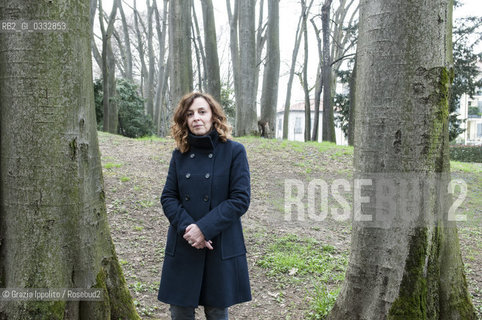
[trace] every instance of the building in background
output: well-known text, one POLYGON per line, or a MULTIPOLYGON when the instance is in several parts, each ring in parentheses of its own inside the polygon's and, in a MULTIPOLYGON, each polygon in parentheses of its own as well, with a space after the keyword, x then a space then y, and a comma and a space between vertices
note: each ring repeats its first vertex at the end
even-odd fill
MULTIPOLYGON (((290 110, 288 130, 288 140, 297 141, 304 141, 305 121, 305 102, 302 102, 291 105, 290 110)), ((282 140, 283 134, 284 108, 278 108, 276 116, 276 133, 275 137, 282 140)), ((335 121, 335 127, 336 143, 339 145, 347 145, 348 143, 347 139, 344 135, 343 131, 337 125, 336 120, 335 121)), ((320 103, 318 135, 318 142, 322 142, 322 134, 323 110, 322 103, 320 103)), ((311 128, 313 128, 315 110, 314 105, 314 100, 312 100, 310 108, 311 110, 311 128)), ((337 113, 335 112, 334 117, 336 119, 337 113)))
MULTIPOLYGON (((466 130, 458 136, 456 140, 457 143, 465 144, 470 145, 482 145, 482 88, 478 88, 475 95, 471 97, 465 93, 461 96, 459 113, 461 114, 457 117, 462 121, 461 128, 466 130)), ((482 70, 482 63, 479 63, 479 70, 482 70)))

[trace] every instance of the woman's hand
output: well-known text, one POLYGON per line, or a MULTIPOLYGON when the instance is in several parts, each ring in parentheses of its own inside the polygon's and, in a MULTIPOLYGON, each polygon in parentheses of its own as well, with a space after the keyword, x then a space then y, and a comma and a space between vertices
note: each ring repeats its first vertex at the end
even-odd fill
POLYGON ((184 234, 183 237, 190 245, 198 249, 202 249, 207 247, 209 250, 213 250, 212 243, 210 240, 206 241, 203 234, 199 228, 196 224, 190 224, 186 229, 184 234))

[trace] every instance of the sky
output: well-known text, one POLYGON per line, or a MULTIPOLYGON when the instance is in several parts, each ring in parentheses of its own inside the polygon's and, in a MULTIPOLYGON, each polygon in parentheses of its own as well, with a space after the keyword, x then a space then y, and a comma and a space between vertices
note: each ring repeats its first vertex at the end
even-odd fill
MULTIPOLYGON (((279 86, 278 105, 284 105, 288 76, 293 48, 296 29, 299 17, 300 9, 299 0, 280 0, 280 53, 281 57, 279 86)), ((222 0, 213 0, 215 14, 218 44, 218 52, 221 65, 221 78, 226 80, 228 73, 227 64, 230 58, 229 47, 229 28, 227 18, 226 1, 222 0)), ((462 0, 463 6, 455 9, 454 14, 454 18, 458 18, 471 15, 482 16, 482 0, 462 0)), ((309 82, 312 86, 315 82, 318 59, 316 39, 313 34, 313 27, 309 25, 309 31, 311 34, 309 52, 309 82)), ((303 91, 296 76, 293 85, 291 105, 303 100, 303 91)), ((202 11, 198 0, 193 1, 197 5, 196 10, 201 29, 202 27, 202 11)), ((103 8, 109 13, 112 5, 112 0, 103 0, 103 8)), ((137 1, 137 6, 140 11, 145 10, 146 6, 146 1, 137 1)), ((298 57, 299 62, 303 60, 303 48, 301 48, 298 57)), ((320 7, 313 7, 311 12, 320 12, 320 7)), ((127 6, 123 6, 127 16, 129 15, 127 6)), ((482 51, 482 43, 477 47, 477 51, 482 51)), ((162 1, 158 0, 158 6, 162 7, 162 1)), ((126 3, 131 3, 132 1, 126 0, 122 0, 126 3)), ((335 0, 332 7, 336 6, 337 0, 335 0)), ((257 96, 260 101, 261 92, 257 96)), ((262 84, 262 79, 260 79, 260 89, 262 84)), ((267 9, 267 0, 265 0, 265 5, 267 9)))

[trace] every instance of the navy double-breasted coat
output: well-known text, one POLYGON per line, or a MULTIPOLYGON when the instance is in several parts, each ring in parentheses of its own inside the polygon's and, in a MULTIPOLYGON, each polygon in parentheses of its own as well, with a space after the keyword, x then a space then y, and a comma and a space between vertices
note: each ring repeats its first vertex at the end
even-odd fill
POLYGON ((162 193, 161 200, 164 212, 170 223, 168 234, 158 299, 169 304, 194 307, 201 305, 223 308, 239 303, 251 300, 251 296, 245 246, 240 217, 247 211, 250 201, 250 179, 248 163, 245 149, 242 144, 229 140, 222 143, 216 130, 212 130, 209 134, 202 136, 189 135, 188 140, 191 149, 182 154, 178 149, 173 151, 165 186, 162 193), (214 250, 193 248, 183 237, 186 227, 193 223, 197 224, 207 241, 211 239, 214 250))

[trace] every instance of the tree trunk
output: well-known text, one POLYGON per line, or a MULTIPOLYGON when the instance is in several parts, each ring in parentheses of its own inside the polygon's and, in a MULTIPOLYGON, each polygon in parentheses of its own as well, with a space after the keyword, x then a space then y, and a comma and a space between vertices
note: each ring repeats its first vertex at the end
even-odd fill
POLYGON ((263 77, 263 87, 261 99, 261 121, 267 124, 268 131, 269 131, 267 136, 272 138, 274 137, 276 121, 276 114, 278 95, 278 84, 280 64, 279 31, 279 0, 268 0, 268 12, 267 47, 267 59, 263 77))
POLYGON ((308 13, 306 9, 306 0, 301 1, 303 9, 302 11, 306 12, 303 18, 302 25, 304 41, 304 59, 302 75, 300 78, 304 92, 305 108, 305 122, 304 141, 310 141, 311 135, 310 137, 311 129, 311 104, 309 96, 308 81, 307 71, 308 65, 308 38, 307 21, 307 17, 308 13))
POLYGON ((170 61, 170 85, 171 95, 174 104, 177 104, 183 96, 193 90, 193 77, 191 57, 191 4, 192 0, 186 0, 182 1, 169 1, 169 39, 170 61))
POLYGON ((104 198, 102 171, 97 136, 92 83, 91 36, 89 17, 89 0, 59 0, 54 2, 16 1, 15 8, 0 1, 0 21, 16 20, 21 17, 27 21, 64 21, 69 29, 65 32, 46 32, 1 33, 0 70, 0 256, 0 288, 100 288, 104 301, 0 301, 0 319, 140 319, 137 315, 111 240, 104 198))
POLYGON ((237 99, 236 128, 236 135, 240 136, 252 134, 257 132, 256 92, 254 75, 256 66, 255 29, 255 0, 244 0, 238 2, 239 26, 239 43, 241 50, 239 52, 239 65, 240 73, 239 77, 241 93, 241 104, 237 99))
POLYGON ((356 93, 356 77, 357 59, 355 56, 355 62, 353 70, 350 79, 349 85, 350 91, 349 95, 350 99, 349 109, 348 124, 348 144, 353 147, 354 141, 354 135, 355 119, 356 93))
POLYGON ((447 191, 450 175, 448 144, 448 103, 450 82, 453 75, 451 49, 452 0, 445 0, 401 2, 397 0, 362 0, 361 4, 356 87, 354 177, 360 182, 364 178, 363 199, 355 194, 354 201, 360 203, 354 209, 350 261, 342 289, 329 318, 336 319, 477 319, 467 291, 455 222, 448 209, 452 202, 451 195, 447 191))
POLYGON ((206 87, 206 59, 204 47, 202 42, 196 13, 194 4, 192 4, 192 19, 195 24, 191 24, 191 29, 193 37, 192 42, 194 46, 197 65, 198 85, 198 91, 203 92, 206 87))
MULTIPOLYGON (((236 110, 238 110, 239 106, 243 104, 242 99, 240 81, 240 72, 238 42, 238 22, 239 18, 238 11, 238 0, 234 0, 234 12, 231 8, 230 0, 226 0, 226 4, 229 22, 230 28, 230 51, 233 71, 234 85, 235 96, 236 104, 236 110)), ((233 130, 236 134, 237 131, 236 126, 236 121, 235 121, 233 130)))
POLYGON ((146 0, 147 16, 147 27, 148 65, 148 73, 146 87, 145 105, 147 110, 146 114, 150 116, 151 119, 154 119, 154 95, 155 91, 154 87, 155 69, 155 57, 153 45, 154 32, 153 27, 153 14, 154 10, 153 5, 150 5, 150 0, 146 0))
POLYGON ((122 1, 120 1, 119 4, 119 12, 121 16, 123 34, 124 38, 124 58, 123 56, 124 64, 124 74, 125 78, 133 82, 132 61, 131 45, 128 26, 125 14, 122 5, 122 1))
POLYGON ((167 77, 169 73, 166 69, 167 62, 164 62, 165 58, 165 47, 167 28, 167 22, 168 0, 163 0, 163 7, 162 30, 161 28, 161 24, 159 11, 157 7, 157 3, 158 2, 154 1, 155 16, 156 22, 156 28, 158 36, 159 48, 159 68, 158 73, 157 86, 154 111, 154 121, 155 129, 157 134, 161 134, 161 124, 162 110, 165 100, 165 89, 167 85, 167 77))
POLYGON ((314 105, 314 118, 312 132, 312 141, 318 141, 319 123, 319 115, 321 100, 321 95, 323 88, 323 81, 322 77, 323 67, 323 58, 322 41, 319 35, 320 33, 312 17, 310 20, 313 26, 317 40, 318 49, 319 61, 315 86, 314 105))
POLYGON ((283 139, 288 139, 289 119, 290 108, 291 100, 291 94, 292 84, 295 72, 296 62, 301 41, 303 34, 302 26, 302 22, 305 16, 311 7, 313 0, 309 4, 307 11, 302 2, 302 8, 300 17, 295 37, 295 42, 293 51, 289 76, 287 87, 287 90, 285 102, 283 124, 283 139))
POLYGON ((332 0, 325 0, 321 10, 323 47, 323 68, 322 72, 323 94, 323 114, 322 137, 322 141, 327 141, 336 142, 336 138, 334 124, 334 120, 331 93, 332 72, 330 48, 330 13, 332 0))
POLYGON ((206 67, 207 93, 211 94, 217 101, 221 101, 221 86, 219 61, 217 49, 217 45, 215 20, 212 0, 201 0, 203 14, 204 34, 204 41, 206 53, 206 67))
MULTIPOLYGON (((137 9, 137 2, 138 1, 134 0, 133 8, 134 14, 134 26, 137 37, 137 44, 136 48, 139 56, 138 57, 140 61, 141 66, 140 75, 140 91, 143 97, 147 96, 146 95, 145 83, 146 83, 145 79, 148 74, 148 72, 145 60, 145 50, 144 46, 145 40, 142 35, 146 33, 146 29, 144 24, 143 19, 140 15, 137 9), (142 33, 140 26, 144 27, 142 33)), ((145 106, 145 110, 147 114, 147 109, 145 106)))
POLYGON ((107 28, 104 27, 104 15, 102 7, 102 1, 99 0, 99 17, 102 36, 103 47, 102 54, 102 64, 103 86, 103 131, 116 134, 118 125, 118 109, 115 101, 116 91, 115 64, 115 58, 112 49, 111 39, 113 33, 115 18, 119 0, 114 0, 112 10, 109 18, 107 28))

